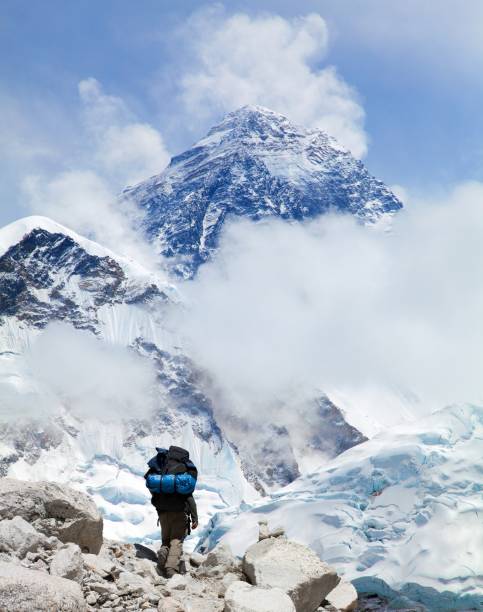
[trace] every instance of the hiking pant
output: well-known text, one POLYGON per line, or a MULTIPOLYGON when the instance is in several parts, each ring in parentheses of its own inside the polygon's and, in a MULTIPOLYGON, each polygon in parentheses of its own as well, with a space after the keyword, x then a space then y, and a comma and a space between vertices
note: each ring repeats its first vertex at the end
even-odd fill
POLYGON ((161 530, 161 536, 162 544, 158 553, 158 559, 161 566, 167 569, 172 569, 178 572, 182 553, 182 543, 187 533, 188 525, 188 520, 184 511, 179 512, 160 512, 159 515, 161 530))

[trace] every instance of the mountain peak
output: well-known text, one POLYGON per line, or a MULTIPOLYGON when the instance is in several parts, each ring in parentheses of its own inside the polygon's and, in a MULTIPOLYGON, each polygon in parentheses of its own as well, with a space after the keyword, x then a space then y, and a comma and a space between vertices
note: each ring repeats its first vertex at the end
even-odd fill
POLYGON ((254 221, 269 217, 298 221, 313 218, 330 211, 352 214, 363 223, 375 223, 400 209, 403 205, 386 186, 370 174, 361 162, 320 129, 297 126, 284 116, 261 106, 248 105, 231 112, 203 138, 192 147, 174 158, 163 173, 123 192, 145 211, 144 230, 149 240, 153 241, 164 257, 173 258, 173 270, 188 278, 215 251, 226 219, 236 217, 248 218, 254 221))

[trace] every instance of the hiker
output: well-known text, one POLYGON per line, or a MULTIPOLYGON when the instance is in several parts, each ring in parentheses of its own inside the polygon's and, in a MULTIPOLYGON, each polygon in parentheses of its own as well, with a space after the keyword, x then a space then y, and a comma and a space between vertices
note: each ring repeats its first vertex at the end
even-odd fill
POLYGON ((158 564, 168 578, 179 572, 182 553, 183 540, 190 531, 197 528, 198 522, 197 508, 192 493, 196 484, 197 470, 194 464, 190 461, 188 450, 175 446, 170 446, 168 450, 161 448, 156 448, 158 454, 148 462, 149 469, 145 476, 146 484, 152 495, 151 502, 157 511, 161 528, 161 546, 158 552, 158 564))

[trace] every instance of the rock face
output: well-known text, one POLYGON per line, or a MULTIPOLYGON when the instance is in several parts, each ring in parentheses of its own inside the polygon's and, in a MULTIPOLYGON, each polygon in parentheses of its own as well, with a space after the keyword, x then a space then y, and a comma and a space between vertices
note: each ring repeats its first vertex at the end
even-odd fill
POLYGON ((44 482, 25 482, 3 477, 0 481, 0 520, 21 517, 30 524, 38 531, 49 536, 55 536, 62 542, 74 542, 85 552, 98 553, 101 547, 103 527, 102 518, 96 506, 88 496, 82 493, 54 483, 44 482))
POLYGON ((297 612, 312 612, 318 608, 327 595, 340 581, 334 569, 321 561, 312 550, 305 546, 280 537, 265 539, 253 545, 246 551, 243 561, 243 570, 252 584, 268 588, 280 588, 289 595, 295 605, 297 612))
POLYGON ((0 563, 0 610, 12 612, 68 612, 83 612, 87 610, 80 586, 76 582, 41 572, 27 569, 12 563, 0 563))
POLYGON ((225 597, 225 612, 295 612, 296 609, 290 597, 280 588, 270 588, 270 589, 255 587, 244 582, 238 581, 232 583, 227 590, 225 597))

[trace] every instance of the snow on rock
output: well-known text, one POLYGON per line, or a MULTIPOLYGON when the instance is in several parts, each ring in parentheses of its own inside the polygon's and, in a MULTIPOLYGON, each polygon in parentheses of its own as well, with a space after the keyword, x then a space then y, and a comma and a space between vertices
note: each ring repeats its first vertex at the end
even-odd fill
POLYGON ((229 543, 236 555, 242 554, 246 546, 257 539, 258 521, 261 515, 273 525, 283 525, 289 538, 307 544, 356 587, 359 592, 381 592, 381 585, 388 585, 414 600, 439 610, 462 609, 483 604, 483 522, 483 474, 480 467, 483 430, 483 409, 477 406, 466 405, 447 407, 416 423, 400 426, 349 450, 314 472, 297 480, 272 496, 270 501, 257 504, 239 519, 237 513, 221 513, 213 522, 212 532, 207 533, 200 547, 206 549, 221 540, 229 543))

